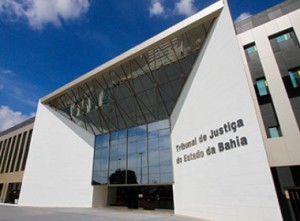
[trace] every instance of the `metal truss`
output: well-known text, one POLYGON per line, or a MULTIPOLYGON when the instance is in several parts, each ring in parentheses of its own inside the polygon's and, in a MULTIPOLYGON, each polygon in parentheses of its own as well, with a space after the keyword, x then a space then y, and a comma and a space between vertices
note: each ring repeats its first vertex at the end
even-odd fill
POLYGON ((90 132, 97 135, 156 121, 170 117, 170 116, 187 78, 192 70, 195 61, 204 43, 208 33, 212 26, 214 19, 209 21, 168 40, 159 45, 155 45, 149 50, 122 64, 113 67, 107 71, 99 73, 91 79, 82 83, 78 86, 71 88, 61 95, 47 102, 49 106, 55 109, 72 121, 90 132))

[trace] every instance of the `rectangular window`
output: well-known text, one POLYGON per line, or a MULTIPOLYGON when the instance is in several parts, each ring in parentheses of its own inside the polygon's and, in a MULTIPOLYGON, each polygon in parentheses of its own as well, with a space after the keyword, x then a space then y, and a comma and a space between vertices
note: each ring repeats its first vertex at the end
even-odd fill
POLYGON ((300 85, 300 67, 293 69, 288 71, 291 83, 292 83, 293 88, 298 88, 300 85))
POLYGON ((22 164, 21 171, 24 171, 25 169, 27 159, 30 145, 32 133, 33 130, 31 129, 29 132, 26 144, 25 148, 24 146, 25 150, 22 164))
POLYGON ((268 137, 272 138, 277 137, 281 137, 282 136, 281 131, 279 127, 280 126, 272 126, 274 127, 269 127, 269 134, 270 136, 268 137))
POLYGON ((256 84, 258 91, 259 96, 264 96, 269 94, 268 84, 265 78, 260 79, 256 80, 256 84))
POLYGON ((279 43, 280 43, 287 40, 291 38, 291 37, 290 33, 284 33, 276 37, 276 41, 279 43))
POLYGON ((257 51, 257 49, 256 45, 251 45, 253 46, 250 46, 246 48, 245 47, 245 51, 246 51, 248 55, 250 55, 257 51))
POLYGON ((159 121, 113 132, 109 134, 100 135, 96 137, 93 174, 93 184, 97 185, 116 184, 145 184, 168 183, 172 183, 173 181, 170 129, 170 124, 168 119, 159 121))

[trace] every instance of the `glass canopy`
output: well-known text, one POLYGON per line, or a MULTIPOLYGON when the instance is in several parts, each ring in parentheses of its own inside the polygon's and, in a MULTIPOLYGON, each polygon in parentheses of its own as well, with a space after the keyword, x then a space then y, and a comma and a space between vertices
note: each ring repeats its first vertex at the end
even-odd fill
POLYGON ((174 37, 170 38, 159 44, 155 44, 147 52, 142 52, 130 60, 112 67, 104 72, 101 72, 95 75, 88 80, 68 89, 59 96, 47 102, 47 104, 90 132, 96 135, 113 132, 114 131, 141 125, 168 118, 171 114, 186 80, 212 26, 214 18, 174 37))

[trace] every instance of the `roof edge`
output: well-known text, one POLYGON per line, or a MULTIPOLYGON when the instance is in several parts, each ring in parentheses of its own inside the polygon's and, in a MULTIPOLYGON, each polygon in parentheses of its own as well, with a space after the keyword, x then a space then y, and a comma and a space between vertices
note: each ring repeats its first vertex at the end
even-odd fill
POLYGON ((1 137, 10 133, 19 129, 27 126, 28 125, 33 124, 35 120, 35 116, 30 118, 29 118, 25 120, 24 121, 17 124, 9 128, 5 129, 5 130, 0 132, 0 137, 1 137))
POLYGON ((195 14, 174 25, 151 38, 143 42, 123 53, 105 63, 81 76, 70 82, 61 87, 47 95, 41 98, 41 103, 45 104, 51 100, 59 96, 65 91, 78 85, 79 84, 87 81, 98 73, 103 72, 119 64, 127 61, 141 53, 148 50, 152 47, 169 38, 171 39, 174 35, 178 34, 194 27, 200 22, 204 22, 218 15, 223 8, 224 4, 222 0, 218 0, 217 2, 207 7, 195 14))

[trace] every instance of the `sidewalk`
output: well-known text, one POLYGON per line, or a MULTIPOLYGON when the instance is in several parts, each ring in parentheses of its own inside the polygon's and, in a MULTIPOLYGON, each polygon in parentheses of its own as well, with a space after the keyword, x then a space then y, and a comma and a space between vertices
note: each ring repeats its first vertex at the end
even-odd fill
POLYGON ((196 220, 200 221, 200 219, 190 218, 191 217, 178 216, 168 211, 155 211, 135 210, 131 210, 116 208, 48 208, 26 207, 21 207, 12 205, 8 205, 0 204, 0 221, 144 221, 142 220, 149 221, 196 221, 196 220))

